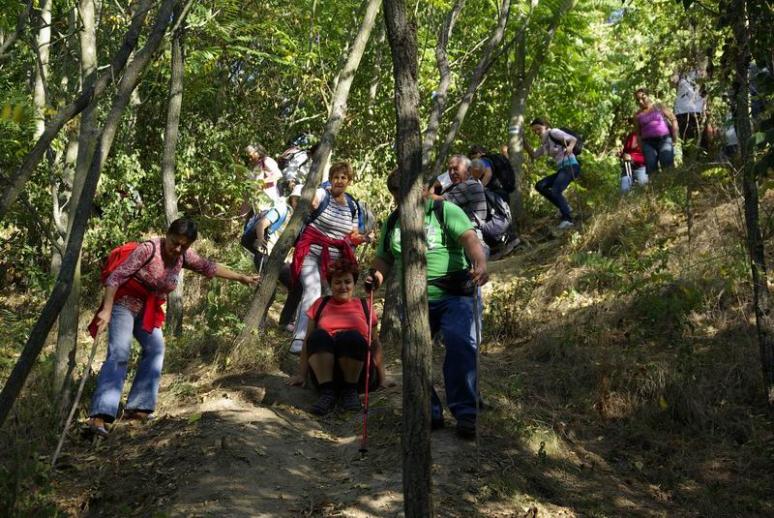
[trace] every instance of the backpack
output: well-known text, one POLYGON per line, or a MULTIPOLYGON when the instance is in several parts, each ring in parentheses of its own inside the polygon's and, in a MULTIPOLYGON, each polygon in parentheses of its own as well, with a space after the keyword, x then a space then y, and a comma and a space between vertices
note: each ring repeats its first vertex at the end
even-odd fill
POLYGON ((486 243, 491 247, 503 242, 503 238, 506 236, 511 225, 512 220, 510 208, 503 198, 495 192, 489 189, 484 189, 487 205, 487 219, 483 222, 479 222, 479 227, 486 243))
MULTIPOLYGON (((100 282, 104 285, 108 278, 118 266, 125 262, 132 253, 142 243, 134 242, 129 242, 114 248, 109 252, 101 269, 100 276, 100 282)), ((155 254, 155 243, 148 241, 152 247, 152 252, 148 259, 141 265, 138 271, 145 267, 153 258, 155 254)), ((152 289, 139 279, 135 277, 136 273, 131 277, 141 284, 147 289, 152 289)))
POLYGON ((280 170, 284 172, 286 168, 295 156, 301 153, 306 153, 307 157, 299 166, 299 167, 303 165, 310 160, 311 156, 309 149, 301 148, 294 146, 285 150, 277 159, 277 163, 280 170))
POLYGON ((365 202, 355 200, 358 207, 358 228, 359 232, 365 235, 376 229, 378 222, 374 214, 365 202))
MULTIPOLYGON (((392 257, 392 253, 390 245, 395 226, 397 225, 399 217, 399 210, 395 209, 388 217, 385 227, 384 244, 385 251, 392 257)), ((442 200, 434 200, 433 205, 433 210, 438 221, 444 231, 442 237, 443 242, 445 246, 446 240, 446 234, 445 219, 442 200)))
POLYGON ((508 193, 514 192, 516 187, 516 179, 514 170, 508 159, 499 153, 488 153, 482 157, 489 161, 492 167, 493 176, 498 182, 504 191, 508 193))
MULTIPOLYGON (((584 148, 584 144, 583 137, 576 132, 570 129, 562 127, 557 128, 558 129, 568 134, 576 139, 576 142, 573 149, 573 153, 576 157, 581 154, 584 148)), ((551 134, 551 130, 549 130, 549 138, 556 144, 560 146, 564 146, 564 142, 560 139, 556 138, 551 134)))
MULTIPOLYGON (((271 208, 262 210, 258 214, 254 215, 245 223, 240 241, 241 246, 242 246, 253 254, 255 254, 254 244, 256 239, 255 232, 256 225, 272 210, 278 210, 273 207, 271 208)), ((266 238, 281 228, 288 216, 287 210, 284 217, 277 211, 280 215, 280 217, 277 221, 266 228, 265 233, 266 238)))
MULTIPOLYGON (((315 313, 313 321, 317 325, 321 316, 323 310, 333 296, 328 295, 323 297, 321 303, 317 309, 315 313)), ((368 310, 368 305, 365 298, 360 298, 367 324, 370 326, 371 324, 371 317, 368 310)))

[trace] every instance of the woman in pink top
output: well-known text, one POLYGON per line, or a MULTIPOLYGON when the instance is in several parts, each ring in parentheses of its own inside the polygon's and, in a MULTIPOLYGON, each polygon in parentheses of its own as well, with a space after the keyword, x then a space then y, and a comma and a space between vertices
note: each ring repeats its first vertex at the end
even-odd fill
POLYGON ((657 171, 660 164, 662 170, 674 166, 674 143, 677 142, 678 124, 674 114, 666 107, 654 104, 646 89, 642 88, 635 91, 634 96, 640 107, 639 111, 635 115, 635 130, 640 138, 640 142, 645 159, 646 171, 649 176, 657 171))
MULTIPOLYGON (((322 297, 317 299, 307 312, 309 320, 306 336, 301 353, 299 374, 290 379, 291 385, 301 385, 311 373, 312 382, 320 389, 320 398, 311 408, 311 412, 318 415, 326 415, 334 409, 339 395, 342 409, 355 411, 361 408, 358 392, 359 385, 364 386, 365 371, 363 367, 366 357, 368 328, 377 326, 376 314, 369 314, 369 309, 363 300, 352 297, 358 275, 357 266, 343 258, 334 263, 328 272, 328 281, 332 291, 332 297, 322 297)), ((373 390, 380 386, 384 380, 381 349, 374 339, 371 369, 369 376, 369 390, 373 390)))
POLYGON ((192 270, 209 278, 218 277, 254 286, 258 281, 258 276, 244 275, 219 264, 202 258, 188 247, 199 237, 196 222, 186 219, 178 219, 172 223, 164 237, 157 237, 140 244, 110 273, 105 282, 105 292, 102 305, 89 328, 96 335, 108 328, 108 346, 107 357, 99 373, 90 411, 89 427, 95 433, 107 436, 106 423, 112 422, 116 417, 127 372, 132 338, 136 338, 141 346, 140 359, 124 413, 125 418, 147 419, 155 409, 164 355, 164 343, 161 327, 165 318, 161 306, 167 294, 175 289, 181 268, 192 270))

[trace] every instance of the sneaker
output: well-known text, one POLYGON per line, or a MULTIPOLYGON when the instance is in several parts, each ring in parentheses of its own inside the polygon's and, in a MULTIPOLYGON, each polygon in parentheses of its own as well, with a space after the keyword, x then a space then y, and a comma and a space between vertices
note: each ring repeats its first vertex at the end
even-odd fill
POLYGON ((567 220, 562 220, 557 227, 560 230, 564 230, 570 228, 574 226, 574 222, 567 220))
POLYGON ((340 405, 344 410, 349 411, 358 411, 362 409, 360 399, 356 388, 347 388, 342 391, 340 398, 340 405))
POLYGON ((323 390, 317 402, 311 407, 310 411, 315 415, 322 416, 329 414, 334 409, 336 402, 336 396, 334 390, 323 390))
POLYGON ((289 352, 292 354, 296 355, 300 355, 300 354, 302 350, 304 341, 301 339, 293 339, 290 346, 289 352))
POLYGON ((498 260, 504 257, 512 252, 521 242, 520 238, 513 236, 504 244, 502 248, 498 249, 489 259, 493 261, 498 260))
POLYGON ((465 416, 467 417, 462 417, 457 420, 456 431, 457 435, 464 439, 475 439, 476 435, 476 420, 475 416, 465 416))

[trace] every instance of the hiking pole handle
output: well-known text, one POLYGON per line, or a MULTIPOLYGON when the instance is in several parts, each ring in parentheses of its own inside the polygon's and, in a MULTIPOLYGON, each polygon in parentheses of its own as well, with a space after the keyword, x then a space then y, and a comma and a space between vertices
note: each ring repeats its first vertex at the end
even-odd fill
POLYGON ((94 359, 99 342, 99 333, 94 339, 93 344, 87 364, 83 374, 75 397, 71 409, 67 418, 55 452, 52 458, 51 466, 54 468, 57 460, 62 448, 68 430, 75 413, 84 389, 85 383, 88 377, 89 372, 94 359))

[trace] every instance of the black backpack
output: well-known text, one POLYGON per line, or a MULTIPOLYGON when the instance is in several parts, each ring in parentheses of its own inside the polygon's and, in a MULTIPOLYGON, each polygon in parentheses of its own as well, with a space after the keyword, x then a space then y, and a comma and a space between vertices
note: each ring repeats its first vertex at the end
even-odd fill
POLYGON ((487 208, 487 216, 486 221, 489 221, 495 217, 505 218, 509 223, 512 221, 512 217, 509 205, 502 197, 494 191, 485 187, 484 192, 486 198, 487 208))
POLYGON ((498 153, 490 153, 483 156, 483 158, 489 161, 492 166, 493 178, 496 179, 500 186, 505 192, 510 193, 515 191, 516 183, 515 173, 512 166, 509 161, 508 158, 498 153))
MULTIPOLYGON (((573 153, 576 157, 581 154, 584 148, 584 142, 582 136, 576 132, 570 129, 562 127, 557 128, 558 129, 570 135, 576 139, 576 142, 573 149, 573 153)), ((564 147, 564 143, 561 139, 556 138, 551 134, 551 130, 549 130, 549 138, 556 144, 564 147)))

